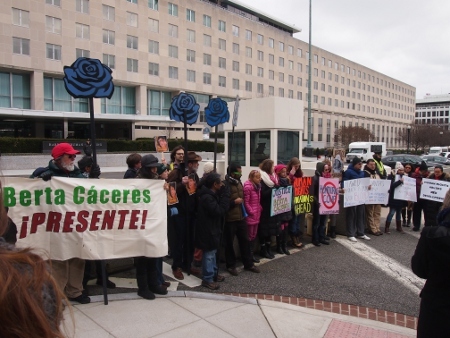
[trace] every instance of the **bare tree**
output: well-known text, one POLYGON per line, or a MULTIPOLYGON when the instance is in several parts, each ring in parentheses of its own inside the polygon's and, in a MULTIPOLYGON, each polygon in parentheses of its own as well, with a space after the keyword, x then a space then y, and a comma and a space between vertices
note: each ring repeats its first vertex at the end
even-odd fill
POLYGON ((167 127, 166 128, 166 133, 167 139, 172 139, 174 136, 175 132, 174 128, 175 122, 176 121, 170 120, 167 127))
POLYGON ((368 129, 358 126, 343 126, 335 131, 335 143, 337 146, 340 145, 346 148, 350 143, 360 141, 375 141, 375 135, 368 129))
MULTIPOLYGON (((437 126, 421 124, 415 124, 414 122, 410 124, 409 138, 409 142, 410 148, 416 152, 420 149, 422 152, 426 152, 429 147, 434 145, 438 145, 448 139, 448 132, 445 132, 437 126), (440 134, 441 131, 444 134, 440 134)), ((399 131, 398 136, 401 139, 407 144, 408 140, 408 128, 404 128, 399 131)))

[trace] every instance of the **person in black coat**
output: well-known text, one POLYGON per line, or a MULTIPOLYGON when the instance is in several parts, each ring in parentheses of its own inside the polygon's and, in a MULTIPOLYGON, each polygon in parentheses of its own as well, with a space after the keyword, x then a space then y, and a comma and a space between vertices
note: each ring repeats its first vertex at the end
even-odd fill
POLYGON ((203 179, 202 185, 198 192, 199 203, 195 233, 195 237, 194 241, 195 247, 203 251, 202 264, 202 286, 215 290, 219 289, 219 285, 214 281, 223 281, 224 277, 217 274, 218 270, 216 259, 216 253, 219 248, 225 214, 228 211, 230 195, 228 190, 221 181, 219 173, 211 173, 203 179))
POLYGON ((420 278, 427 279, 425 285, 420 294, 421 300, 417 332, 417 338, 430 337, 436 338, 443 337, 450 337, 450 327, 448 324, 448 318, 450 318, 450 212, 450 189, 446 194, 442 209, 437 216, 437 222, 438 226, 430 226, 424 227, 411 262, 412 271, 420 278))
POLYGON ((387 178, 391 180, 391 184, 389 192, 389 199, 388 204, 389 208, 389 213, 386 219, 385 230, 385 234, 390 234, 390 229, 389 231, 390 224, 395 213, 396 215, 396 230, 403 234, 405 233, 402 228, 401 219, 401 214, 402 208, 407 205, 407 201, 403 200, 399 200, 394 198, 395 190, 397 188, 403 184, 404 168, 401 163, 397 162, 396 167, 396 173, 391 173, 387 178), (396 178, 398 175, 400 179, 396 180, 396 178))

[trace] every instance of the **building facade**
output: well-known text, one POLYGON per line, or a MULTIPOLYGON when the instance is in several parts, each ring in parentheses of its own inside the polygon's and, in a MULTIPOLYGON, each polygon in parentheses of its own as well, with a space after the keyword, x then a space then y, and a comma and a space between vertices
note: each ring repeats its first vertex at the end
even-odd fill
POLYGON ((450 94, 443 94, 439 95, 427 95, 422 99, 416 100, 415 124, 429 124, 438 126, 442 127, 447 130, 449 130, 450 123, 449 119, 450 111, 450 94))
MULTIPOLYGON (((64 65, 70 65, 80 56, 97 58, 112 68, 116 90, 111 100, 94 99, 98 137, 131 139, 165 134, 171 138, 182 137, 181 124, 169 121, 168 113, 172 97, 183 91, 194 94, 203 111, 211 97, 217 96, 229 101, 238 96, 242 99, 273 96, 302 100, 307 108, 308 76, 308 43, 292 37, 299 29, 236 1, 173 0, 6 0, 0 8, 1 45, 0 54, 0 135, 60 138, 69 136, 84 137, 88 135, 88 105, 86 100, 71 98, 64 89, 62 78, 64 65)), ((415 114, 415 88, 398 80, 314 46, 312 52, 312 88, 313 146, 334 146, 334 131, 344 125, 362 126, 371 130, 379 141, 384 141, 392 148, 403 146, 397 132, 412 122, 415 114)), ((191 127, 190 136, 200 139, 205 120, 201 113, 199 121, 191 127)))

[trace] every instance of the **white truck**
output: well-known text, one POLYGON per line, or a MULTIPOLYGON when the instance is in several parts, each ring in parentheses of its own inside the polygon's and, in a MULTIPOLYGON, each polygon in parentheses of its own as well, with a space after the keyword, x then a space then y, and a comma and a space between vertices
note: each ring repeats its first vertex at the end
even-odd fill
POLYGON ((386 156, 386 142, 354 142, 349 144, 349 153, 346 154, 346 162, 349 163, 356 157, 360 158, 365 163, 368 159, 372 159, 374 152, 381 152, 382 157, 386 156))
POLYGON ((432 146, 434 147, 430 147, 428 155, 439 155, 441 153, 449 151, 447 147, 436 146, 432 146))

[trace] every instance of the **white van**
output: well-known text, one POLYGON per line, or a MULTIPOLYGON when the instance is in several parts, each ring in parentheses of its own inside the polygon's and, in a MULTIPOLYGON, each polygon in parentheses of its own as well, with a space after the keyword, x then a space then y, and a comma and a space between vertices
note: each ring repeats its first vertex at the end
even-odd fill
POLYGON ((349 153, 346 154, 346 159, 347 163, 350 163, 354 157, 358 157, 364 162, 371 158, 372 160, 374 152, 381 152, 382 157, 386 156, 386 142, 354 142, 349 144, 349 153))
POLYGON ((433 146, 432 148, 431 146, 428 154, 431 155, 439 155, 441 153, 449 151, 447 147, 433 146))

